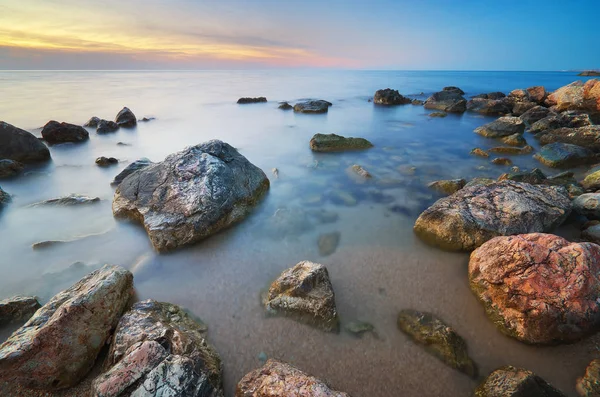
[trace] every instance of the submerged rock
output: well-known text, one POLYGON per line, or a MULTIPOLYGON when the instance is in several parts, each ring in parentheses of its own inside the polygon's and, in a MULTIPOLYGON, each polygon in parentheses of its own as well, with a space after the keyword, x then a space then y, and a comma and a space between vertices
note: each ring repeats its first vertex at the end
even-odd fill
POLYGON ((96 128, 101 119, 95 116, 92 116, 84 125, 84 127, 87 127, 96 128))
POLYGON ((446 195, 450 195, 456 192, 464 187, 466 183, 466 179, 454 179, 452 180, 442 180, 431 182, 428 187, 442 194, 446 195))
POLYGON ((129 108, 125 107, 117 114, 115 118, 115 122, 121 127, 126 128, 131 128, 137 126, 137 119, 133 112, 129 108))
POLYGON ((595 397, 600 396, 600 359, 595 359, 590 362, 586 369, 584 376, 577 379, 576 389, 580 396, 585 397, 595 397))
POLYGON ((23 172, 24 168, 23 164, 13 160, 5 159, 0 159, 0 178, 9 178, 17 176, 23 172))
POLYGON ((362 178, 367 179, 372 178, 372 175, 360 165, 355 164, 348 168, 352 173, 362 178))
POLYGON ((121 127, 116 122, 112 121, 104 120, 100 120, 97 125, 97 130, 95 131, 99 134, 111 133, 116 131, 121 127))
POLYGON ((264 366, 249 373, 242 378, 236 388, 235 397, 350 397, 345 393, 333 390, 322 381, 314 377, 309 375, 290 365, 285 363, 269 359, 264 366))
POLYGON ((337 248, 339 244, 341 233, 339 232, 330 232, 332 233, 327 233, 319 235, 318 242, 319 254, 322 256, 327 256, 333 254, 337 248))
POLYGON ((443 90, 432 95, 425 101, 424 106, 427 109, 433 109, 448 112, 463 113, 466 109, 467 100, 461 94, 462 90, 443 90))
POLYGON ((439 200, 421 214, 414 225, 414 231, 423 240, 447 250, 458 251, 472 250, 489 240, 497 236, 549 231, 563 223, 571 212, 571 201, 564 187, 535 185, 510 181, 503 181, 484 185, 467 186, 452 195, 439 200))
POLYGON ((503 143, 512 146, 525 146, 527 145, 527 141, 525 139, 522 134, 517 133, 512 135, 506 136, 500 139, 503 143))
POLYGON ((417 310, 406 309, 401 311, 398 316, 397 325, 400 330, 418 344, 422 345, 426 351, 433 355, 449 366, 462 372, 473 378, 477 378, 478 374, 477 366, 468 354, 466 342, 453 329, 431 313, 415 311, 417 310))
POLYGON ((572 144, 562 143, 552 143, 542 147, 539 152, 534 155, 534 158, 546 165, 553 168, 569 168, 592 163, 597 160, 596 154, 592 151, 586 148, 572 144))
POLYGON ((480 148, 474 148, 470 153, 470 154, 481 157, 488 158, 489 156, 489 154, 487 152, 480 148))
POLYGON ((111 183, 112 186, 118 185, 128 176, 134 172, 147 167, 155 163, 146 158, 142 158, 137 160, 130 164, 124 169, 115 177, 111 183))
POLYGON ((374 103, 380 105, 402 105, 411 103, 411 99, 403 96, 396 90, 391 89, 387 88, 385 89, 377 90, 374 95, 373 100, 374 103))
POLYGON ((574 341, 600 329, 600 306, 596 303, 600 296, 599 282, 600 268, 600 246, 589 243, 571 243, 563 238, 550 234, 532 233, 523 235, 497 237, 483 244, 471 254, 469 265, 469 277, 471 288, 483 305, 489 317, 502 332, 523 342, 534 344, 547 344, 574 341))
POLYGON ((324 100, 308 100, 310 101, 299 102, 295 104, 293 108, 294 112, 305 113, 327 113, 330 106, 333 104, 324 100))
POLYGON ((534 373, 525 369, 510 366, 506 366, 493 371, 478 387, 474 393, 474 397, 566 397, 563 393, 556 389, 534 373))
POLYGON ((499 157, 491 160, 491 163, 498 165, 512 165, 512 160, 508 158, 504 157, 499 157))
POLYGON ((50 199, 35 203, 30 205, 33 206, 51 205, 68 206, 96 203, 100 201, 100 197, 94 197, 77 194, 70 194, 70 195, 62 197, 50 199))
POLYGON ((146 300, 135 304, 119 321, 103 368, 107 371, 95 379, 92 385, 92 396, 103 397, 160 395, 156 391, 161 391, 160 396, 182 396, 215 397, 222 396, 222 369, 219 355, 206 339, 207 328, 204 324, 196 322, 181 307, 168 303, 146 300))
POLYGON ((591 125, 575 128, 562 128, 544 131, 536 135, 542 145, 558 142, 572 144, 582 146, 596 151, 600 151, 600 125, 591 125))
POLYGON ((433 112, 428 115, 428 116, 434 118, 442 118, 447 117, 448 114, 444 112, 433 112))
POLYGON ((293 109, 293 105, 292 107, 288 102, 280 102, 278 109, 286 110, 290 110, 293 109))
POLYGON ((488 152, 503 154, 519 155, 530 154, 534 150, 532 146, 526 145, 528 146, 520 147, 495 147, 488 149, 488 152))
POLYGON ((15 296, 7 299, 0 300, 0 325, 16 322, 25 321, 29 320, 41 306, 36 297, 22 296, 15 296))
POLYGON ((239 98, 237 102, 239 104, 246 104, 259 103, 263 103, 267 102, 267 98, 265 97, 241 97, 243 98, 239 98))
POLYGON ((96 159, 95 162, 98 166, 103 167, 107 167, 113 165, 118 164, 119 160, 113 157, 109 157, 101 156, 96 159))
POLYGON ((349 333, 355 336, 360 338, 364 334, 368 332, 373 332, 376 336, 375 331, 375 327, 370 323, 362 321, 351 321, 344 326, 344 329, 349 333))
POLYGON ((300 321, 330 332, 339 332, 339 320, 335 303, 335 298, 333 288, 329 278, 328 272, 325 266, 307 261, 303 261, 291 268, 284 271, 271 285, 264 303, 268 312, 273 314, 280 313, 291 316, 300 321))
POLYGON ((474 129, 476 133, 485 137, 494 138, 499 138, 515 134, 522 134, 525 129, 525 125, 521 119, 517 117, 505 116, 506 117, 501 117, 494 121, 474 129))
POLYGON ((30 320, 7 339, 0 347, 0 380, 15 382, 25 387, 52 389, 60 389, 72 386, 79 382, 93 366, 97 356, 110 335, 133 292, 131 272, 118 266, 107 265, 85 277, 70 288, 54 296, 48 303, 38 310, 30 320))
POLYGON ((573 202, 573 210, 581 215, 586 217, 591 220, 600 220, 600 193, 589 193, 578 196, 573 202))
POLYGON ((364 138, 356 138, 350 137, 348 138, 334 134, 319 134, 314 135, 310 141, 310 147, 312 151, 319 152, 327 152, 351 150, 361 150, 373 147, 373 144, 364 138))
POLYGON ((51 120, 42 129, 41 133, 44 140, 50 144, 70 143, 76 143, 85 141, 89 139, 89 132, 80 126, 64 122, 59 122, 51 120))
POLYGON ((160 252, 171 250, 200 241, 244 219, 269 189, 269 181, 264 172, 252 164, 228 144, 218 140, 213 140, 208 142, 191 147, 167 157, 164 161, 150 165, 127 176, 117 188, 113 201, 113 213, 115 217, 128 218, 143 224, 155 249, 160 252))
POLYGON ((50 159, 50 153, 48 148, 37 138, 33 134, 0 120, 0 158, 13 160, 23 163, 32 163, 46 161, 50 159))

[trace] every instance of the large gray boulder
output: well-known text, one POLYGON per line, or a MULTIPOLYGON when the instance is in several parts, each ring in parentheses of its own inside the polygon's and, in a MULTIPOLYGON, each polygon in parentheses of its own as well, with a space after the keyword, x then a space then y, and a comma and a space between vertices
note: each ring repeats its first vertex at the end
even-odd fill
POLYGON ((7 339, 0 347, 0 381, 8 381, 15 382, 25 387, 49 389, 59 389, 73 386, 81 380, 93 366, 97 356, 113 330, 133 293, 133 277, 130 272, 119 266, 106 265, 88 275, 68 289, 54 296, 50 301, 37 311, 31 319, 7 339))
POLYGON ((433 94, 425 101, 424 106, 427 109, 441 110, 447 112, 461 113, 465 111, 467 103, 466 99, 462 96, 463 94, 460 89, 454 90, 450 90, 444 89, 444 90, 433 94))
POLYGON ((506 116, 505 117, 501 117, 494 121, 474 129, 476 133, 485 137, 494 138, 499 138, 517 134, 522 134, 525 129, 525 124, 519 117, 506 116))
POLYGON ((245 218, 268 190, 269 181, 263 171, 252 164, 234 148, 228 144, 217 139, 185 149, 180 152, 170 155, 162 162, 150 165, 127 176, 118 187, 115 193, 113 203, 113 213, 115 217, 128 218, 143 224, 155 249, 160 252, 170 250, 197 242, 245 218))
POLYGON ((414 231, 420 238, 429 243, 451 251, 470 251, 496 236, 548 231, 562 224, 571 212, 571 201, 565 188, 557 186, 533 185, 506 180, 486 185, 467 186, 450 196, 440 199, 419 216, 414 226, 414 231))
POLYGON ((104 364, 105 372, 93 381, 91 395, 95 397, 162 396, 174 396, 215 397, 222 396, 222 369, 219 355, 206 339, 207 327, 203 324, 195 320, 180 307, 169 303, 147 300, 136 304, 120 320, 114 335, 108 355, 104 364))
POLYGON ((50 153, 47 147, 37 138, 33 134, 0 120, 0 158, 13 160, 23 163, 32 163, 46 161, 50 159, 50 153))
POLYGON ((59 122, 51 119, 43 128, 41 133, 44 140, 50 144, 71 143, 76 143, 85 141, 89 139, 89 133, 81 126, 64 122, 59 122))

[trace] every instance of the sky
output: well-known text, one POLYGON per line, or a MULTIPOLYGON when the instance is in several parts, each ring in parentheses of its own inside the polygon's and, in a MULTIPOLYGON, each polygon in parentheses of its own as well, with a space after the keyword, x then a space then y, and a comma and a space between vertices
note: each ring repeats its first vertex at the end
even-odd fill
POLYGON ((125 0, 0 0, 0 69, 68 70, 83 69, 243 69, 302 68, 432 70, 557 70, 600 69, 600 0, 477 0, 329 0, 125 0))

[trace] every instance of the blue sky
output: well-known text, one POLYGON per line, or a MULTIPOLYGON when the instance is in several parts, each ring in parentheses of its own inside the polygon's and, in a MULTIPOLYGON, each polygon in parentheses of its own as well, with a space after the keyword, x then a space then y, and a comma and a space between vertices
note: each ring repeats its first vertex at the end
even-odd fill
POLYGON ((274 1, 129 0, 125 2, 113 0, 1 0, 0 5, 0 69, 137 69, 292 68, 297 67, 379 69, 472 70, 555 70, 600 68, 600 30, 597 19, 600 14, 600 1, 583 0, 579 1, 447 1, 441 0, 407 1, 375 0, 371 1, 341 0, 326 1, 306 0, 302 2, 274 1))

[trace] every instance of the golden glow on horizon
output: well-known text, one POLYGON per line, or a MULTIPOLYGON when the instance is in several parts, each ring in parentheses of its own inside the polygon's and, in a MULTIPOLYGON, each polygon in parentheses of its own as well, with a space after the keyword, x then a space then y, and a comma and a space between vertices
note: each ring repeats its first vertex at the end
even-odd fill
MULTIPOLYGON (((336 66, 342 64, 343 60, 320 55, 304 48, 297 48, 293 46, 245 43, 233 37, 222 40, 212 40, 210 35, 205 36, 179 32, 172 27, 176 24, 177 16, 171 16, 171 20, 164 19, 165 26, 155 26, 150 22, 143 26, 138 19, 127 17, 127 12, 114 13, 109 5, 103 9, 101 4, 91 2, 85 6, 75 2, 71 6, 37 0, 8 0, 6 5, 0 5, 0 47, 7 47, 13 49, 85 53, 101 53, 125 55, 152 60, 210 61, 214 60, 238 62, 261 63, 272 65, 325 66, 336 66)), ((203 22, 196 18, 193 27, 198 28, 203 22)), ((189 19, 180 23, 188 27, 193 22, 189 19)))

